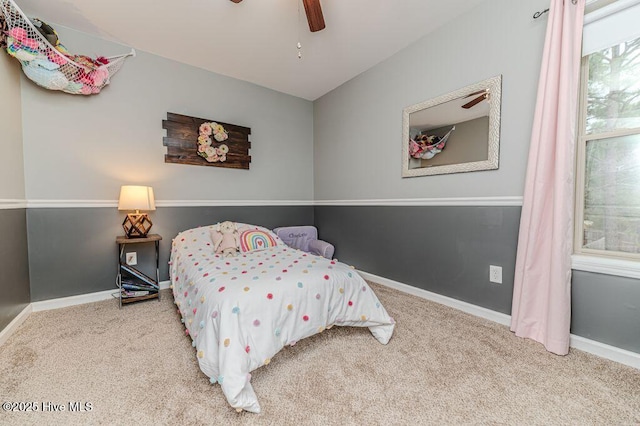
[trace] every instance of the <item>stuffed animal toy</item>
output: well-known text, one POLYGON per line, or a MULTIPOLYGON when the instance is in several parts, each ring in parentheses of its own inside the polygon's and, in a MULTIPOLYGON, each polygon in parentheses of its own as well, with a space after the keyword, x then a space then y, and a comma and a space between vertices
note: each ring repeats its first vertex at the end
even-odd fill
POLYGON ((33 60, 39 55, 39 44, 37 40, 28 37, 27 31, 19 27, 15 27, 10 30, 7 37, 6 42, 8 46, 7 53, 21 61, 26 62, 33 60))
POLYGON ((59 41, 57 33, 54 28, 49 25, 43 21, 34 17, 31 22, 47 41, 54 47, 58 45, 59 41))
POLYGON ((224 221, 226 222, 218 223, 212 235, 214 243, 214 253, 221 254, 226 257, 232 257, 237 255, 240 243, 236 224, 230 221, 224 221))
POLYGON ((22 67, 24 72, 27 77, 39 85, 51 90, 64 90, 70 83, 63 73, 58 70, 59 66, 56 64, 43 59, 38 58, 29 62, 25 62, 22 67))

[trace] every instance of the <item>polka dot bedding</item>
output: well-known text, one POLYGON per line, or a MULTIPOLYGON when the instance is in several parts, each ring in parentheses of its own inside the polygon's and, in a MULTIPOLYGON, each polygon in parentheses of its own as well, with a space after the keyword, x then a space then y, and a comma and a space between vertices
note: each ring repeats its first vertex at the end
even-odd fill
POLYGON ((214 226, 197 228, 182 232, 173 240, 170 264, 170 274, 175 302, 184 322, 186 334, 191 337, 200 368, 210 379, 211 383, 220 385, 230 405, 238 410, 260 413, 260 406, 250 382, 250 372, 268 363, 286 345, 294 345, 297 341, 336 326, 368 327, 374 337, 382 344, 388 343, 394 329, 394 322, 365 281, 353 269, 342 263, 287 247, 275 234, 265 228, 238 223, 239 230, 254 229, 269 233, 276 242, 276 246, 239 254, 235 258, 214 254, 211 232, 214 226))

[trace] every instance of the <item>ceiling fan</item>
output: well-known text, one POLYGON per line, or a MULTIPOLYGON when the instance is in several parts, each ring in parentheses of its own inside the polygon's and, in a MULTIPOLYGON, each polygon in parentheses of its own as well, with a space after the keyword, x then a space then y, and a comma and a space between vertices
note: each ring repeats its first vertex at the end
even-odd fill
MULTIPOLYGON (((309 26, 311 32, 316 32, 325 29, 325 24, 322 10, 320 0, 303 0, 303 2, 309 26)), ((243 0, 230 0, 235 3, 239 3, 243 0)))
POLYGON ((469 109, 474 106, 481 102, 489 97, 489 93, 488 89, 487 89, 472 93, 466 96, 465 98, 471 97, 476 95, 480 95, 469 102, 463 105, 462 104, 462 108, 467 109, 469 109))

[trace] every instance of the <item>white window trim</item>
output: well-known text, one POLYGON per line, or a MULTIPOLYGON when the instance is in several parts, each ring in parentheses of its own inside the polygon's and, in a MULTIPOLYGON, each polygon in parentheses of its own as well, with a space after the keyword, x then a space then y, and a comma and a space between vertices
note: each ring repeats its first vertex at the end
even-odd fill
POLYGON ((572 269, 582 271, 632 278, 640 279, 640 264, 636 261, 605 257, 579 254, 575 254, 571 256, 572 264, 572 269))
MULTIPOLYGON (((638 129, 622 129, 607 133, 591 134, 585 134, 587 103, 587 92, 583 87, 588 78, 588 55, 582 58, 581 70, 580 91, 576 154, 575 177, 574 235, 574 253, 571 258, 572 262, 572 269, 582 271, 632 278, 640 279, 640 259, 638 254, 618 252, 606 252, 598 250, 586 249, 582 247, 584 212, 585 147, 587 141, 615 137, 638 134, 638 129)), ((635 4, 640 0, 633 0, 635 4)))
MULTIPOLYGON (((585 13, 583 26, 583 42, 582 49, 583 57, 613 45, 635 38, 640 37, 640 29, 637 24, 640 14, 640 0, 617 0, 612 3, 600 5, 605 7, 603 7, 586 14, 585 13)), ((594 2, 594 6, 598 7, 597 2, 594 2)))

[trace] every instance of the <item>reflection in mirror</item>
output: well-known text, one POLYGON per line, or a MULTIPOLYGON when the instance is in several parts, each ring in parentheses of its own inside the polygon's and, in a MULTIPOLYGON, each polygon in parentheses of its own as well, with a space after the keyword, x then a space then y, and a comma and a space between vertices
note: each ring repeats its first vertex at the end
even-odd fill
POLYGON ((498 169, 501 84, 501 75, 404 109, 403 116, 403 177, 408 177, 494 169, 498 169))

